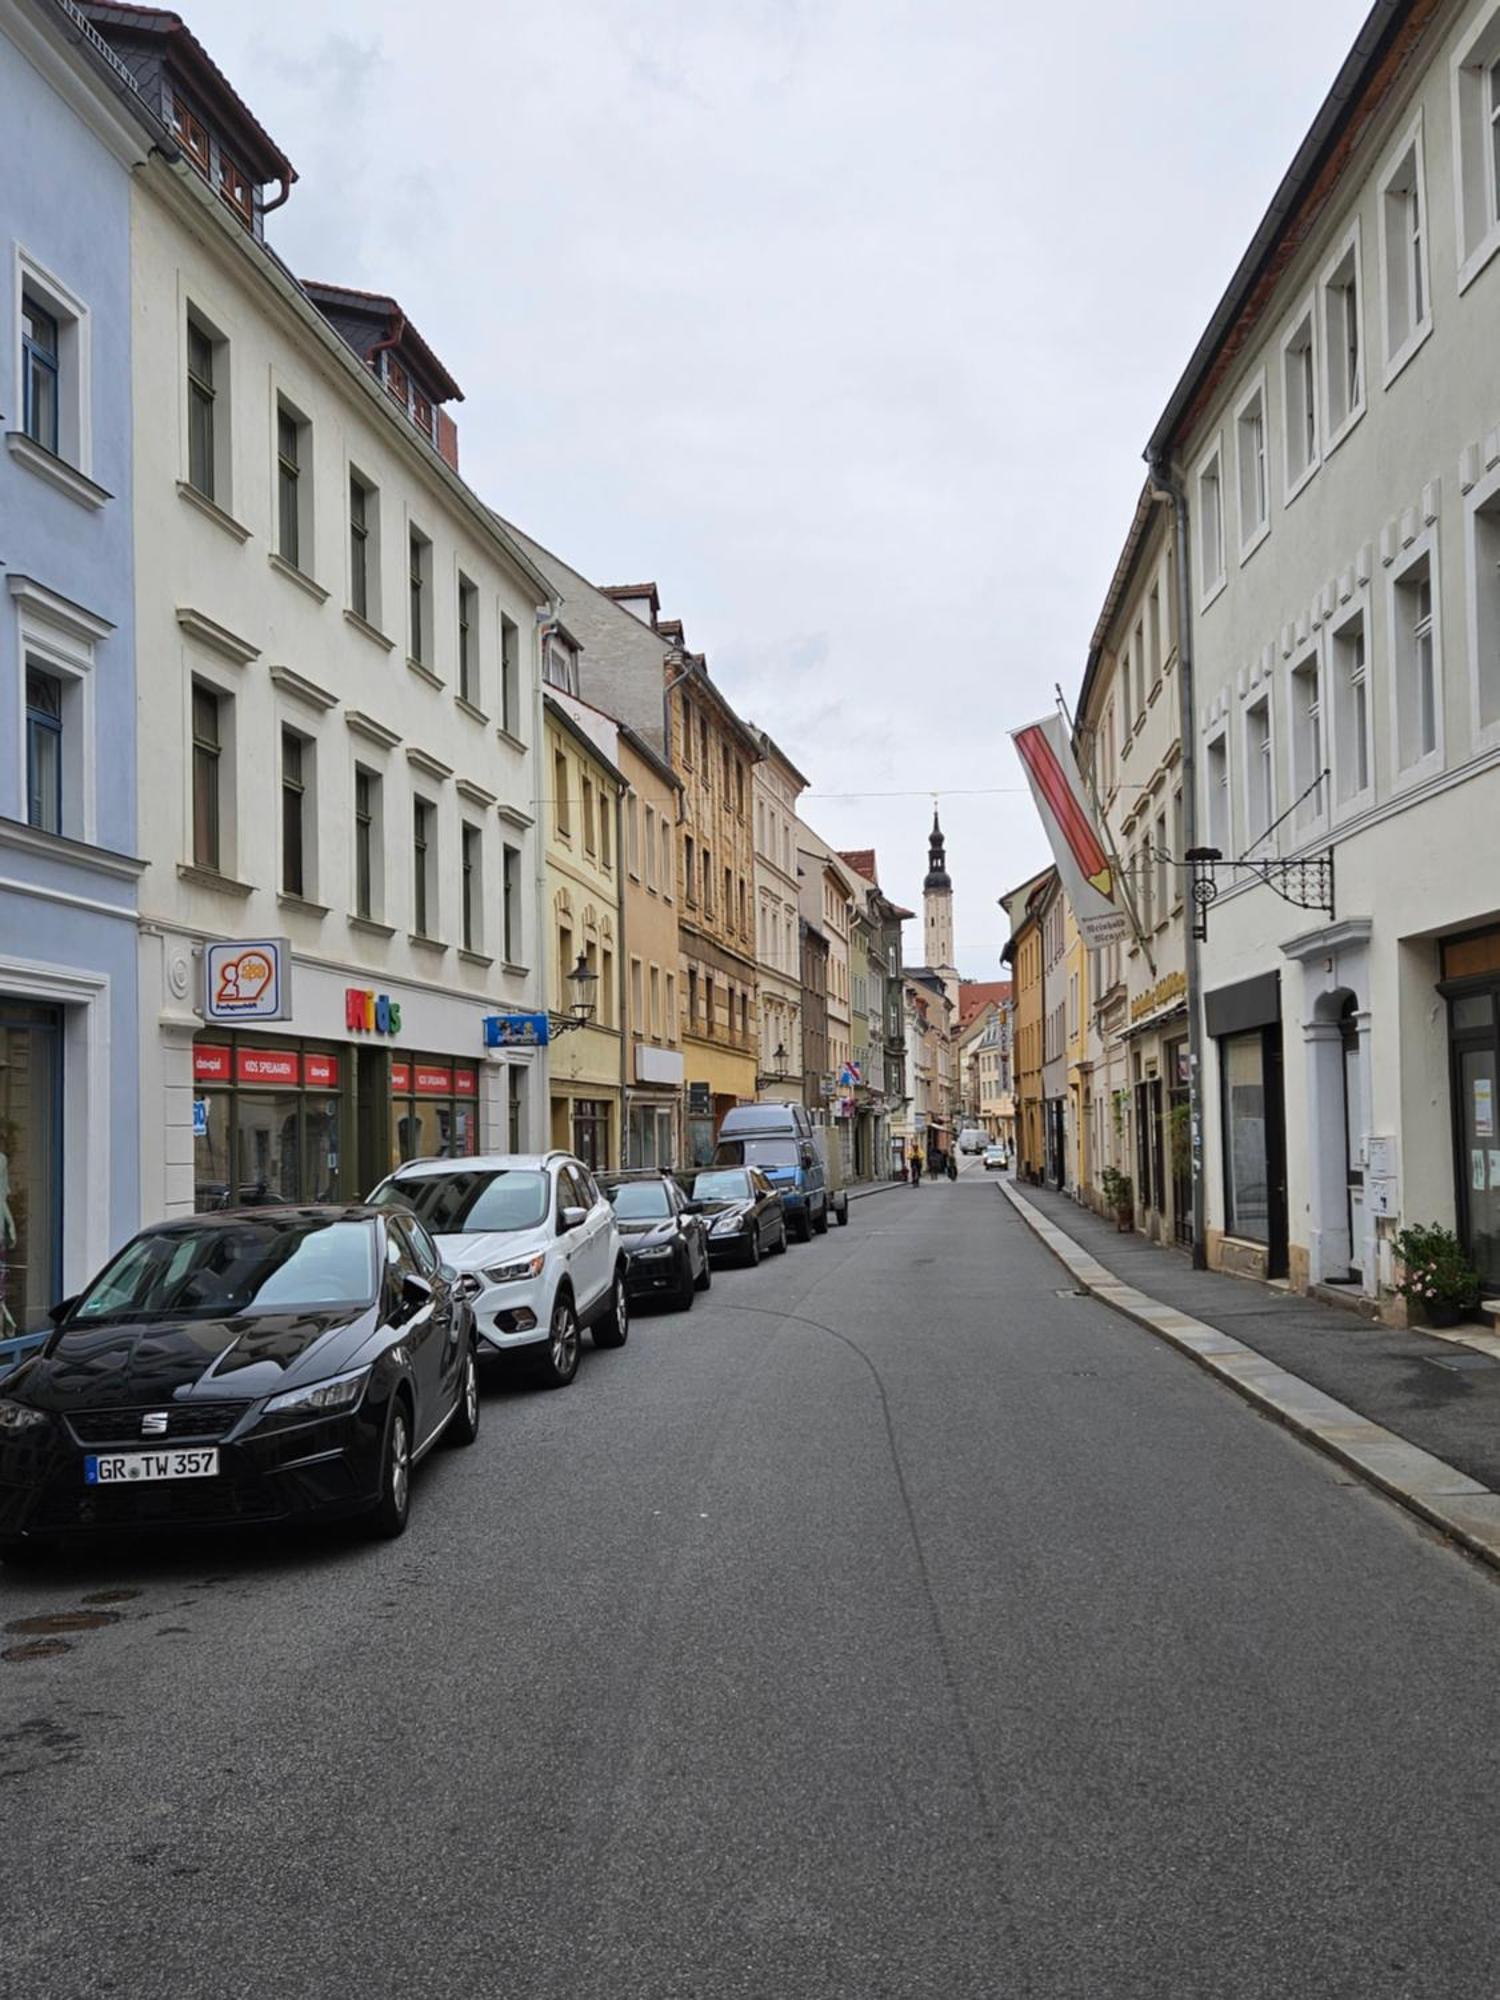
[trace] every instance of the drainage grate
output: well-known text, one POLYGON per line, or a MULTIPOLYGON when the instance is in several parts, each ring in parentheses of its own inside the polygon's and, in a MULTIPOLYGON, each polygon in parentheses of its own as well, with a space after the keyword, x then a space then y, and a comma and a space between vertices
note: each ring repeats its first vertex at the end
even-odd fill
POLYGON ((1428 1364, 1448 1371, 1464 1373, 1492 1368, 1498 1365, 1495 1357, 1477 1353, 1445 1357, 1422 1357, 1428 1364))

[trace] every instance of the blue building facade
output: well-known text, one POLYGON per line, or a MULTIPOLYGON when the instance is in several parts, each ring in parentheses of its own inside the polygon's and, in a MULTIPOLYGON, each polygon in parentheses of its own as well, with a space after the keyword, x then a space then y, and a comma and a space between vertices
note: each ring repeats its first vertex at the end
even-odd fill
POLYGON ((138 1224, 136 739, 132 495, 130 173, 144 142, 120 117, 102 58, 70 8, 0 0, 0 520, 0 1343, 45 1325, 48 1305, 76 1288, 138 1224))

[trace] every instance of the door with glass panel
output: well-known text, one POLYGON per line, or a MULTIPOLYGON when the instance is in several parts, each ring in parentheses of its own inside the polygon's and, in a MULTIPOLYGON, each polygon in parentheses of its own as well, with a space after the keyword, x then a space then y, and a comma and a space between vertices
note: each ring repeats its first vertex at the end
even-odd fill
POLYGON ((1500 1032, 1497 1028, 1497 988, 1451 997, 1450 1006, 1457 1196, 1459 1231, 1467 1252, 1489 1288, 1500 1288, 1500 1032))
POLYGON ((59 1010, 0 1002, 0 1340, 47 1327, 47 1310, 62 1294, 62 1017, 59 1010))

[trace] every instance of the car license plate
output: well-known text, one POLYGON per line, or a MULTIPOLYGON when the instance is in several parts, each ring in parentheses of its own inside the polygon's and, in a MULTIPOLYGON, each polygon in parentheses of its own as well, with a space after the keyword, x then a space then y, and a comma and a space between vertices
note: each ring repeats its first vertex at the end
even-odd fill
POLYGON ((84 1462, 85 1482, 91 1484, 107 1484, 199 1478, 218 1475, 219 1455, 217 1448, 194 1449, 86 1455, 84 1462))

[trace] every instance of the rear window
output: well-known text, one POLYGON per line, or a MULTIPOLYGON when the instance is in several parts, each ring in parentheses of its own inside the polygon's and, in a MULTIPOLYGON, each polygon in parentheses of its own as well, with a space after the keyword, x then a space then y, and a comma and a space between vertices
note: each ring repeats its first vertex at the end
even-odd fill
POLYGON ((693 1197, 698 1200, 747 1200, 754 1192, 749 1174, 742 1170, 721 1170, 706 1170, 697 1175, 693 1184, 693 1197))
POLYGON ((794 1139, 778 1137, 746 1137, 722 1139, 715 1155, 715 1165, 755 1166, 763 1171, 797 1166, 799 1157, 794 1139))
POLYGON ((503 1233, 538 1227, 547 1217, 549 1197, 548 1177, 543 1171, 519 1169, 460 1169, 451 1173, 398 1175, 371 1196, 375 1205, 404 1207, 415 1213, 433 1235, 503 1233))

